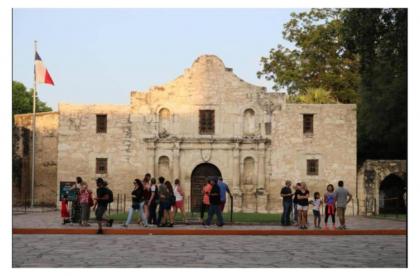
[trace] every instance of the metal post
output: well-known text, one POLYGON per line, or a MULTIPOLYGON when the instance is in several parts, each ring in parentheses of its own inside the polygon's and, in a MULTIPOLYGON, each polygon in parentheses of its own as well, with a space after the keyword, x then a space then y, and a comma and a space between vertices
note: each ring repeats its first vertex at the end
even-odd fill
MULTIPOLYGON (((31 180, 31 208, 35 207, 34 206, 34 202, 35 172, 35 144, 36 134, 35 136, 36 130, 36 92, 37 88, 36 83, 36 78, 35 67, 34 70, 34 78, 33 99, 33 104, 32 125, 32 149, 31 180)), ((37 42, 35 39, 34 44, 34 53, 35 51, 34 57, 35 57, 37 50, 37 42)))
POLYGON ((117 194, 117 205, 116 212, 118 215, 119 210, 119 206, 120 194, 117 194))
POLYGON ((126 194, 124 194, 123 210, 123 213, 125 213, 126 205, 126 194))

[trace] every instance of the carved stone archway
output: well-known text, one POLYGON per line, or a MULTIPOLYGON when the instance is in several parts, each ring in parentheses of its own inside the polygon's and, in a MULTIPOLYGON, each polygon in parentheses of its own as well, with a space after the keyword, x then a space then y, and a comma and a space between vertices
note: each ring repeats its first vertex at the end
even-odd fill
POLYGON ((407 179, 407 173, 406 160, 366 160, 363 164, 358 173, 358 196, 360 212, 367 215, 375 214, 379 214, 380 187, 385 178, 392 174, 399 177, 405 182, 407 179))

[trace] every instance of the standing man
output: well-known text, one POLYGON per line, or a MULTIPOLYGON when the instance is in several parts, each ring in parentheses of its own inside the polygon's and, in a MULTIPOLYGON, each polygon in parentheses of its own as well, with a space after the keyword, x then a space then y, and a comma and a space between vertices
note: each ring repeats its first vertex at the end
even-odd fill
POLYGON ((206 226, 208 226, 211 224, 213 215, 216 214, 218 223, 216 224, 221 228, 224 224, 223 217, 221 213, 219 205, 220 203, 220 191, 219 186, 215 183, 215 179, 210 181, 212 189, 211 187, 209 198, 210 204, 210 205, 208 213, 208 217, 207 219, 206 226))
POLYGON ((222 214, 225 206, 226 200, 226 192, 228 193, 231 199, 232 199, 232 195, 227 184, 223 182, 223 178, 221 177, 219 177, 217 184, 219 186, 220 194, 220 204, 219 206, 222 214))
POLYGON ((343 187, 344 185, 343 181, 339 180, 341 181, 338 181, 338 187, 336 190, 336 200, 337 216, 338 214, 340 224, 339 229, 346 229, 345 220, 345 213, 347 204, 352 200, 352 195, 348 190, 343 187))
POLYGON ((112 219, 108 220, 103 219, 105 213, 107 209, 108 204, 113 201, 113 196, 112 191, 111 191, 107 188, 107 184, 102 178, 98 178, 96 181, 97 185, 97 193, 96 191, 97 196, 95 199, 95 203, 93 207, 93 210, 95 210, 96 219, 98 224, 98 227, 97 234, 103 234, 102 225, 103 220, 107 221, 107 226, 112 226, 113 221, 112 219))
POLYGON ((71 207, 71 222, 73 223, 77 223, 81 224, 81 214, 80 195, 80 191, 83 184, 86 184, 79 175, 76 178, 76 182, 71 189, 75 196, 75 198, 70 202, 72 202, 71 207))
POLYGON ((292 203, 293 205, 292 198, 293 194, 291 188, 290 189, 291 184, 291 180, 286 180, 285 185, 281 190, 280 195, 282 197, 283 205, 283 213, 281 219, 281 225, 286 226, 287 226, 291 225, 290 220, 290 216, 292 209, 292 203))

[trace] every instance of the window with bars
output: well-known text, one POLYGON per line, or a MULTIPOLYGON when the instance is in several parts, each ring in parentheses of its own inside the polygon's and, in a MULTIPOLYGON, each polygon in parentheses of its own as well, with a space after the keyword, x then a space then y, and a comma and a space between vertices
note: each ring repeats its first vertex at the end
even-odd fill
POLYGON ((318 159, 310 159, 308 160, 307 161, 307 175, 318 175, 318 166, 319 164, 318 159))
POLYGON ((96 158, 96 174, 106 174, 107 172, 107 158, 96 158))
POLYGON ((314 115, 312 114, 304 114, 303 117, 303 133, 306 134, 313 134, 313 121, 314 115))
POLYGON ((215 132, 215 114, 214 110, 200 110, 199 113, 199 133, 202 134, 214 134, 215 132))
POLYGON ((96 117, 96 132, 99 133, 106 133, 107 131, 107 115, 105 114, 97 114, 96 117))

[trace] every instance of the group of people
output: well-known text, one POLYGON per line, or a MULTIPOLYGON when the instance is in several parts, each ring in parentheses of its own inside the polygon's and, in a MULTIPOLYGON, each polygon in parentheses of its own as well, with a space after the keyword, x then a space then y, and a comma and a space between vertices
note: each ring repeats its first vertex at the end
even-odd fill
MULTIPOLYGON (((128 227, 132 220, 134 212, 139 212, 139 219, 138 223, 146 227, 152 226, 163 227, 173 227, 175 215, 179 210, 181 214, 183 222, 188 225, 185 213, 184 206, 184 192, 181 186, 179 179, 175 179, 174 185, 163 177, 154 178, 148 172, 142 180, 136 178, 133 182, 134 187, 131 193, 131 207, 129 208, 127 218, 121 227, 128 227)), ((81 177, 77 177, 76 182, 70 190, 75 197, 70 200, 67 193, 61 197, 61 216, 63 220, 63 224, 70 223, 78 223, 82 226, 89 226, 90 211, 91 207, 95 212, 96 220, 98 224, 98 235, 103 233, 102 226, 105 221, 107 226, 111 227, 113 223, 113 219, 108 218, 106 214, 108 206, 113 200, 113 192, 108 186, 107 182, 101 178, 96 179, 96 198, 81 177)), ((205 226, 210 225, 215 214, 217 218, 217 225, 221 227, 224 223, 222 214, 226 201, 226 193, 232 196, 227 184, 223 182, 223 178, 213 179, 209 178, 203 187, 200 217, 201 223, 205 226), (208 213, 207 219, 204 221, 204 212, 208 213)))
POLYGON ((308 229, 308 209, 310 204, 314 207, 312 208, 314 219, 314 227, 321 229, 321 210, 324 206, 324 229, 328 229, 328 223, 330 216, 332 229, 336 230, 335 221, 335 214, 337 213, 339 220, 339 224, 338 229, 346 229, 345 218, 346 206, 352 199, 352 195, 344 186, 344 181, 338 181, 338 186, 336 189, 332 184, 328 184, 325 192, 322 198, 319 192, 314 192, 313 199, 309 199, 310 193, 305 182, 296 183, 295 187, 292 187, 292 181, 287 180, 284 187, 281 189, 280 194, 283 200, 283 211, 281 219, 281 224, 285 226, 294 225, 298 226, 301 229, 308 229), (291 221, 291 215, 293 212, 293 221, 291 221))

